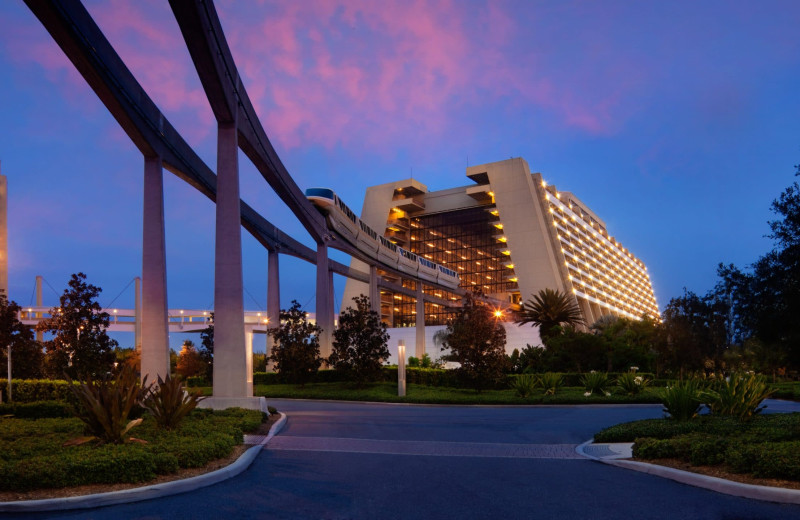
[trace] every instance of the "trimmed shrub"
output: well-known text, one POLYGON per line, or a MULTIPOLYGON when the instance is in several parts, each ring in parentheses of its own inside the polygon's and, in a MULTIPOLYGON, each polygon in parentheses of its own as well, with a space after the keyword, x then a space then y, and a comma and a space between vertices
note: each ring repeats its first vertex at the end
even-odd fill
POLYGON ((12 415, 17 418, 37 419, 44 418, 61 418, 72 417, 72 407, 64 401, 39 401, 28 403, 8 403, 0 404, 0 416, 5 415, 12 415))
MULTIPOLYGON (((70 400, 71 396, 69 388, 70 384, 64 380, 20 380, 12 379, 14 401, 19 403, 41 401, 65 400, 70 400)), ((0 380, 0 389, 5 397, 8 395, 7 388, 7 380, 0 380)))

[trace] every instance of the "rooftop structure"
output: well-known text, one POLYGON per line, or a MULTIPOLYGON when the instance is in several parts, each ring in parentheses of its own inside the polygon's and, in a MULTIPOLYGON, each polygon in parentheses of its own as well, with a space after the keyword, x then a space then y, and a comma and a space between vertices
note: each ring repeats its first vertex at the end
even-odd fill
MULTIPOLYGON (((410 179, 367 188, 361 220, 402 247, 459 272, 463 289, 478 288, 485 294, 506 302, 512 307, 546 287, 573 294, 586 324, 592 324, 604 314, 639 319, 644 315, 658 316, 659 312, 645 264, 610 235, 605 222, 573 194, 547 184, 539 173, 531 173, 525 160, 516 158, 467 168, 466 176, 473 181, 471 185, 431 192, 419 180, 410 179)), ((392 328, 415 325, 418 308, 413 297, 381 291, 381 316, 392 328)), ((452 310, 442 305, 425 302, 425 325, 443 325, 452 310)), ((365 284, 349 279, 341 306, 346 308, 354 296, 369 291, 365 284)), ((456 296, 423 284, 423 291, 453 302, 460 300, 456 296)), ((410 280, 396 280, 409 288, 414 286, 410 280)))

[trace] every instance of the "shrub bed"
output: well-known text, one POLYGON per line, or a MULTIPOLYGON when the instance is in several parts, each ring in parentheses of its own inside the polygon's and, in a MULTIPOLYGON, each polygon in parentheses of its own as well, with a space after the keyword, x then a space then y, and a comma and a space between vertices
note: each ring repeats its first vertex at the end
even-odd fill
POLYGON ((408 384, 406 397, 397 397, 397 382, 369 383, 359 388, 351 383, 324 383, 308 384, 302 387, 282 384, 260 385, 254 388, 254 395, 263 395, 269 398, 293 398, 304 399, 418 403, 423 404, 599 404, 626 403, 657 403, 661 399, 657 393, 648 389, 636 396, 629 396, 620 394, 584 396, 584 388, 560 388, 555 395, 546 395, 540 386, 526 397, 519 397, 514 389, 489 389, 479 393, 471 389, 408 384))
POLYGON ((90 484, 130 483, 145 482, 159 475, 173 473, 182 468, 200 467, 215 459, 229 456, 234 446, 242 442, 243 432, 255 430, 264 418, 261 412, 237 409, 218 412, 198 410, 189 415, 180 427, 172 431, 164 431, 156 428, 155 421, 146 415, 143 423, 131 432, 147 444, 136 443, 96 445, 92 444, 64 447, 63 443, 83 435, 83 424, 77 419, 0 419, 0 441, 4 448, 0 453, 0 489, 10 491, 63 487, 90 484))
POLYGON ((648 460, 669 458, 682 460, 694 466, 722 465, 725 469, 738 473, 747 473, 756 477, 800 480, 800 413, 782 414, 760 415, 747 420, 728 417, 703 416, 687 421, 675 421, 664 419, 651 419, 623 424, 604 429, 595 436, 595 442, 634 442, 633 457, 648 460))

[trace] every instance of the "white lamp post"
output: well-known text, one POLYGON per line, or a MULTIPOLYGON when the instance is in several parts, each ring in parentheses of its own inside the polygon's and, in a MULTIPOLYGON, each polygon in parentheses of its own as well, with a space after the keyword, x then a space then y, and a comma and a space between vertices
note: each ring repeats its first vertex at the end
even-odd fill
POLYGON ((9 404, 13 400, 12 391, 12 348, 10 342, 7 347, 7 367, 8 384, 7 386, 8 400, 9 404))
POLYGON ((405 344, 404 340, 399 340, 398 343, 398 396, 406 396, 406 376, 405 365, 406 361, 405 356, 405 344))

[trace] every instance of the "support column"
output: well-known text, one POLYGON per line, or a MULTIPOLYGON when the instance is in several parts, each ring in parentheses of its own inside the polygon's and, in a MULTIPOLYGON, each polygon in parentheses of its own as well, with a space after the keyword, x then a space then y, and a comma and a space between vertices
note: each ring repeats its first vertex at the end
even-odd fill
POLYGON ((422 284, 421 280, 416 282, 416 333, 415 356, 419 359, 421 359, 425 353, 425 314, 422 284))
POLYGON ((254 333, 253 326, 246 326, 245 335, 245 344, 246 366, 246 390, 249 396, 253 396, 253 341, 254 333))
POLYGON ((380 295, 378 287, 378 281, 377 266, 371 264, 370 269, 370 289, 369 294, 371 309, 372 310, 378 313, 379 317, 381 312, 380 299, 380 295))
MULTIPOLYGON (((268 253, 268 277, 267 300, 267 309, 268 329, 276 328, 280 326, 280 320, 279 316, 280 310, 280 293, 279 270, 279 254, 277 250, 275 251, 270 250, 268 253)), ((271 355, 274 342, 273 338, 267 334, 266 351, 267 356, 271 355)), ((270 367, 271 363, 268 362, 267 366, 270 367)))
POLYGON ((141 376, 143 380, 146 376, 149 382, 157 381, 158 377, 165 378, 169 373, 169 359, 165 235, 162 162, 160 157, 145 157, 143 225, 142 296, 143 302, 142 325, 141 376))
MULTIPOLYGON (((43 277, 37 274, 36 279, 36 306, 40 308, 43 306, 42 300, 42 285, 43 277)), ((41 343, 43 340, 43 332, 37 330, 35 337, 37 342, 41 343)), ((37 319, 42 317, 42 312, 37 312, 35 315, 37 319)))
POLYGON ((329 265, 327 244, 321 242, 317 248, 316 304, 316 323, 323 329, 320 335, 320 353, 323 358, 329 357, 332 351, 333 315, 333 309, 330 282, 329 265))
POLYGON ((134 347, 137 352, 141 352, 142 342, 142 304, 141 299, 142 295, 141 290, 141 277, 135 277, 135 286, 134 290, 135 294, 134 317, 134 347))
POLYGON ((235 122, 218 124, 217 182, 215 249, 214 336, 213 396, 225 398, 252 397, 252 387, 248 389, 247 380, 253 376, 247 373, 247 360, 244 327, 243 288, 240 208, 237 131, 235 122))

